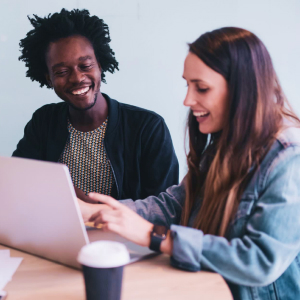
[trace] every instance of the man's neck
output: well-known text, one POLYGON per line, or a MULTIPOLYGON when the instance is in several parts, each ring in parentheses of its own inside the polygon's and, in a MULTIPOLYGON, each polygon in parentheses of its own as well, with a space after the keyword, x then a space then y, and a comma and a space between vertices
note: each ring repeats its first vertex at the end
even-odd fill
POLYGON ((108 115, 108 106, 106 100, 100 92, 99 91, 95 105, 91 108, 87 110, 83 111, 77 110, 70 106, 69 107, 69 115, 70 121, 75 129, 76 129, 83 132, 91 131, 99 127, 106 119, 108 115))

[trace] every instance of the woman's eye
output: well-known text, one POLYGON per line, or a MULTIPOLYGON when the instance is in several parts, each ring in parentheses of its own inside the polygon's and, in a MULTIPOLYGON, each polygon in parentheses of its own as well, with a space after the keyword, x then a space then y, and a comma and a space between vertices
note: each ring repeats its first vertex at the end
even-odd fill
POLYGON ((203 93, 207 92, 209 89, 210 88, 199 88, 198 86, 197 90, 198 92, 203 93))

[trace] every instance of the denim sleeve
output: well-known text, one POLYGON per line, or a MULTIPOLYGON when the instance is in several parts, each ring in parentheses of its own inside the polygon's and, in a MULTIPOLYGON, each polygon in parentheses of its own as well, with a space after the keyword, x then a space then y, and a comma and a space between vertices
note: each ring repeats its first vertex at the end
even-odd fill
POLYGON ((179 223, 180 221, 182 206, 185 199, 185 191, 183 181, 178 185, 170 186, 166 191, 161 193, 157 196, 150 196, 142 200, 138 200, 134 201, 129 199, 119 201, 129 207, 151 223, 159 225, 169 226, 174 223, 179 223))
POLYGON ((246 224, 245 236, 229 240, 225 238, 211 235, 203 235, 201 230, 172 225, 173 249, 171 260, 172 265, 184 269, 195 271, 205 268, 219 273, 227 280, 240 285, 253 286, 265 286, 276 280, 288 267, 300 251, 300 156, 298 151, 291 147, 281 152, 271 164, 265 178, 260 178, 263 185, 259 198, 253 208, 250 216, 246 224))

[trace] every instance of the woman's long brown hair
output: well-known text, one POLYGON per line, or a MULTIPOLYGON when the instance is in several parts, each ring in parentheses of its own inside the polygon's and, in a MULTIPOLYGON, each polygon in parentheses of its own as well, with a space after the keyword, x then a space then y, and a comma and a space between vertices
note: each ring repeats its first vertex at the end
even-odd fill
POLYGON ((228 120, 221 132, 209 135, 203 134, 199 131, 199 125, 191 111, 188 118, 189 146, 190 151, 187 156, 188 172, 185 180, 186 198, 181 217, 181 224, 186 225, 196 200, 203 196, 201 208, 195 220, 194 227, 200 229, 206 234, 225 236, 230 222, 237 210, 240 198, 253 174, 270 148, 278 133, 284 127, 283 120, 288 119, 299 125, 300 121, 294 113, 286 100, 279 83, 269 54, 263 43, 252 33, 243 29, 231 27, 227 27, 203 34, 193 43, 189 45, 189 51, 195 54, 208 66, 223 76, 228 84, 229 96, 229 111, 228 120))

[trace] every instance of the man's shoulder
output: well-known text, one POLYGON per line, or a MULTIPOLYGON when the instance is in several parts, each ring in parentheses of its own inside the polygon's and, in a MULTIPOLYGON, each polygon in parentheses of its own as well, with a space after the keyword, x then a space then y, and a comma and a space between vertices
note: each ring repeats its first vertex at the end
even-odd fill
POLYGON ((148 121, 160 122, 164 123, 164 118, 155 112, 133 105, 117 101, 117 100, 111 98, 106 94, 102 93, 102 94, 108 102, 110 111, 109 116, 115 120, 120 120, 118 119, 123 118, 123 121, 127 122, 127 121, 136 123, 136 122, 140 123, 144 123, 148 121))
POLYGON ((61 102, 57 103, 54 103, 46 104, 42 106, 35 111, 35 113, 49 112, 53 112, 58 111, 56 112, 62 111, 66 109, 67 105, 65 102, 61 102))
POLYGON ((153 111, 147 109, 132 105, 119 102, 118 101, 120 109, 124 115, 125 114, 126 114, 131 117, 136 118, 147 120, 164 121, 163 117, 161 116, 157 113, 153 111))
POLYGON ((54 117, 65 114, 67 111, 67 104, 64 102, 60 102, 58 103, 54 103, 46 104, 37 109, 34 113, 33 116, 38 117, 54 116, 54 117))

